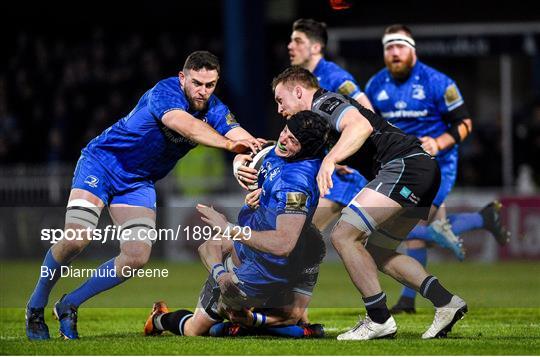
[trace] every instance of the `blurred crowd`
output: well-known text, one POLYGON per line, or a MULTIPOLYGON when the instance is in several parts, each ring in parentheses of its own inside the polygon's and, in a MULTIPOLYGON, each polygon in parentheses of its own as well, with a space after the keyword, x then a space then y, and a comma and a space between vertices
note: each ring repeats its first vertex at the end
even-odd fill
MULTIPOLYGON (((140 96, 160 79, 174 75, 181 69, 184 59, 191 50, 206 48, 222 56, 222 43, 210 37, 198 36, 159 31, 140 33, 116 31, 112 33, 99 28, 88 30, 87 34, 38 34, 21 32, 11 39, 11 48, 3 62, 0 74, 0 164, 21 164, 74 163, 87 142, 131 110, 140 96)), ((501 124, 491 123, 487 125, 479 123, 475 127, 473 135, 462 145, 458 185, 465 186, 501 186, 501 124)), ((533 105, 518 111, 515 120, 515 156, 516 178, 522 165, 529 167, 533 180, 540 184, 540 102, 536 100, 533 105)), ((287 61, 283 38, 279 38, 272 45, 277 56, 287 61)))

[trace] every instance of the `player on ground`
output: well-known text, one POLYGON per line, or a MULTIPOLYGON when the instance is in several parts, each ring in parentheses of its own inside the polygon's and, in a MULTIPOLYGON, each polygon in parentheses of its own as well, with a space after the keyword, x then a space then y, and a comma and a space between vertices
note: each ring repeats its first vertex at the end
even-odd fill
POLYGON ((221 148, 238 153, 259 148, 262 143, 240 127, 227 107, 213 94, 219 77, 220 69, 217 57, 207 51, 197 51, 188 57, 179 75, 161 81, 143 95, 134 109, 127 115, 90 142, 83 150, 75 171, 65 219, 65 229, 77 232, 83 240, 61 239, 47 252, 43 264, 52 274, 40 277, 27 305, 26 314, 26 332, 29 339, 49 339, 49 331, 44 319, 44 312, 51 290, 59 278, 61 268, 67 266, 91 241, 87 229, 92 230, 96 228, 102 209, 107 206, 114 223, 130 234, 120 242, 120 253, 97 268, 96 274, 75 290, 63 296, 54 306, 54 312, 60 323, 60 334, 67 339, 78 339, 77 324, 77 309, 86 300, 125 281, 125 268, 136 269, 142 268, 149 258, 153 242, 149 238, 148 232, 155 228, 156 204, 155 182, 165 176, 186 153, 198 144, 221 148))
POLYGON ((279 113, 287 118, 302 110, 312 110, 327 119, 332 126, 335 143, 322 161, 317 180, 321 195, 325 195, 332 186, 332 176, 336 163, 345 162, 371 180, 346 207, 331 234, 332 243, 341 257, 353 282, 363 297, 368 315, 349 331, 337 337, 341 340, 365 340, 393 336, 398 328, 386 305, 386 297, 377 278, 377 268, 399 281, 420 291, 437 308, 432 325, 421 337, 426 338, 444 337, 467 310, 465 301, 449 292, 414 259, 394 252, 398 245, 404 240, 411 229, 422 219, 427 219, 440 184, 440 170, 435 159, 423 150, 420 141, 412 135, 407 135, 352 99, 320 88, 316 78, 307 70, 297 67, 290 67, 273 80, 274 94, 279 113))
MULTIPOLYGON (((334 62, 329 61, 324 58, 324 53, 328 38, 326 24, 310 19, 299 19, 292 25, 292 32, 288 48, 291 65, 297 65, 310 71, 317 77, 320 87, 332 92, 336 92, 346 96, 349 96, 368 109, 372 109, 370 102, 362 91, 352 75, 334 62)), ((319 200, 319 204, 313 220, 314 224, 322 231, 338 216, 341 211, 367 183, 366 179, 356 171, 342 165, 336 171, 332 178, 334 185, 329 194, 319 200)))
MULTIPOLYGON (((421 140, 424 150, 436 157, 440 167, 442 179, 441 186, 433 203, 434 209, 438 209, 435 221, 430 226, 420 225, 412 230, 406 242, 408 255, 419 261, 425 267, 427 263, 426 242, 433 242, 453 250, 461 261, 464 257, 461 240, 456 237, 467 231, 483 228, 491 232, 499 244, 504 245, 508 239, 508 232, 502 228, 500 220, 500 205, 497 201, 490 203, 479 212, 451 214, 446 220, 446 210, 443 203, 454 185, 457 173, 458 146, 472 131, 472 122, 456 83, 447 76, 417 60, 414 39, 409 28, 400 24, 387 27, 383 39, 385 68, 372 77, 366 86, 366 92, 377 113, 408 134, 414 135, 421 140)), ((415 312, 414 302, 417 291, 405 287, 397 304, 392 309, 392 313, 415 312)))
POLYGON ((194 314, 185 309, 168 314, 163 304, 156 304, 145 326, 145 335, 154 334, 167 330, 180 335, 195 336, 208 334, 225 335, 212 327, 225 318, 242 322, 246 326, 266 327, 266 333, 292 337, 310 337, 314 331, 308 326, 297 326, 310 299, 318 274, 318 267, 324 253, 324 245, 319 231, 310 224, 319 198, 316 179, 330 130, 327 121, 311 111, 302 111, 292 116, 281 133, 274 150, 265 157, 259 177, 261 196, 250 202, 252 194, 247 195, 247 203, 241 210, 238 217, 239 225, 234 227, 222 214, 207 206, 198 205, 198 209, 203 215, 203 220, 221 232, 228 232, 237 239, 233 243, 225 238, 219 241, 206 241, 199 250, 204 264, 211 273, 204 287, 194 314), (250 308, 264 309, 268 312, 251 312, 250 308), (223 253, 232 255, 223 260, 223 253), (244 228, 249 226, 251 234, 244 228))

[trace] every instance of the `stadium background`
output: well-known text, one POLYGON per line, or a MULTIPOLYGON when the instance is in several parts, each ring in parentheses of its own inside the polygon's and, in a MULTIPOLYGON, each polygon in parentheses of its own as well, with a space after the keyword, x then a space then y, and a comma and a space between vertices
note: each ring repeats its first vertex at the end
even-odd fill
MULTIPOLYGON (((225 0, 117 2, 21 2, 0 2, 2 51, 0 74, 0 353, 55 354, 206 354, 211 353, 236 354, 410 354, 534 354, 540 351, 538 262, 540 255, 540 13, 529 2, 483 3, 456 1, 437 4, 425 1, 395 3, 350 1, 355 6, 345 11, 331 11, 326 0, 225 0), (466 235, 467 262, 459 264, 449 252, 438 248, 430 250, 433 272, 462 294, 473 309, 456 335, 464 338, 426 344, 417 338, 433 317, 427 303, 419 298, 419 315, 399 317, 401 341, 376 343, 358 350, 353 344, 276 342, 270 345, 248 340, 241 343, 175 339, 141 340, 138 330, 153 299, 164 298, 179 307, 192 307, 205 274, 194 253, 199 241, 160 242, 154 246, 150 267, 170 268, 170 279, 134 279, 89 301, 81 311, 81 343, 64 346, 60 340, 44 346, 26 343, 22 326, 24 305, 32 289, 42 257, 50 244, 39 240, 41 228, 62 228, 72 173, 81 149, 89 140, 129 112, 143 93, 162 78, 176 75, 190 51, 208 49, 221 58, 222 75, 216 94, 228 104, 244 127, 257 136, 275 138, 283 124, 276 112, 269 83, 272 77, 288 65, 287 46, 292 22, 301 16, 327 22, 331 38, 327 57, 345 66, 362 85, 383 66, 380 37, 386 24, 401 22, 410 25, 416 35, 420 59, 456 79, 474 120, 474 132, 460 148, 460 165, 456 188, 447 201, 451 210, 475 210, 496 197, 507 205, 503 216, 514 236, 510 244, 501 250, 484 231, 466 235), (110 310, 109 306, 139 308, 110 310)), ((201 224, 192 208, 196 202, 212 203, 227 210, 231 219, 244 198, 231 173, 231 154, 198 147, 158 186, 158 226, 162 228, 201 224)), ((355 322, 359 298, 331 247, 313 301, 312 318, 326 324, 331 338, 355 322)), ((93 244, 81 254, 76 267, 93 267, 116 252, 116 243, 93 244)), ((53 292, 49 304, 81 283, 81 279, 62 279, 53 292)), ((390 303, 398 296, 400 286, 383 277, 390 303)), ((106 213, 100 227, 108 223, 106 213)), ((57 326, 47 317, 52 330, 57 326)))
MULTIPOLYGON (((540 14, 530 10, 526 4, 507 4, 487 9, 483 5, 456 1, 435 9, 426 2, 388 6, 382 3, 352 2, 354 6, 347 11, 331 11, 327 1, 284 0, 260 1, 237 0, 217 1, 181 2, 158 1, 127 4, 99 2, 79 6, 66 2, 31 4, 25 1, 2 3, 0 11, 9 14, 10 23, 2 23, 4 50, 0 75, 0 201, 2 205, 0 236, 1 259, 42 256, 49 243, 37 240, 37 229, 45 224, 61 228, 72 173, 81 149, 91 139, 130 111, 142 93, 163 78, 176 75, 187 55, 194 50, 207 49, 218 55, 222 64, 222 75, 216 94, 229 105, 242 125, 256 136, 275 138, 284 122, 276 113, 269 83, 273 76, 288 65, 287 45, 292 21, 300 17, 311 17, 328 23, 330 35, 327 57, 343 65, 365 86, 367 80, 383 66, 380 39, 383 28, 390 23, 403 22, 411 26, 416 35, 420 59, 454 78, 462 91, 474 122, 474 132, 460 148, 460 162, 456 188, 448 200, 450 209, 478 209, 494 197, 513 204, 509 222, 515 238, 509 248, 500 250, 481 232, 466 240, 470 257, 493 261, 501 257, 540 258, 540 220, 538 215, 540 172, 540 14)), ((231 154, 200 147, 183 160, 168 177, 158 184, 158 198, 161 209, 158 224, 169 226, 193 224, 197 220, 188 208, 195 202, 215 202, 233 208, 241 204, 243 195, 230 174, 231 154)), ((182 243, 156 245, 154 254, 167 258, 189 258, 198 242, 182 243)), ((86 249, 87 258, 109 255, 108 247, 86 249)), ((450 257, 445 251, 433 250, 435 257, 450 257)))

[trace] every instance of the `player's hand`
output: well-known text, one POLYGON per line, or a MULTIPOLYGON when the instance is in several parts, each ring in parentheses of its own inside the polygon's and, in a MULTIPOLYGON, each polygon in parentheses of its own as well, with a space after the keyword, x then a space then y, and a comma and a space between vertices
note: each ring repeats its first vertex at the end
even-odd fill
POLYGON ((246 326, 253 326, 253 316, 252 312, 248 309, 244 307, 241 311, 231 309, 227 310, 228 315, 229 319, 231 322, 240 324, 246 326))
POLYGON ((254 139, 254 137, 250 139, 234 140, 227 141, 226 146, 226 150, 237 153, 244 153, 249 150, 253 152, 257 152, 262 149, 262 145, 267 141, 261 138, 254 139))
POLYGON ((260 196, 263 188, 259 188, 247 194, 245 198, 245 204, 249 207, 254 210, 259 208, 260 196))
POLYGON ((437 142, 434 138, 428 136, 424 136, 419 138, 422 143, 422 148, 428 153, 433 156, 436 156, 439 152, 439 146, 437 142))
POLYGON ((317 182, 320 192, 320 197, 326 196, 330 191, 333 186, 332 178, 331 177, 335 169, 335 163, 329 159, 325 158, 322 162, 321 166, 317 175, 317 182))
POLYGON ((246 298, 246 294, 237 286, 233 277, 233 274, 229 272, 220 275, 217 282, 219 286, 221 293, 225 298, 229 298, 231 299, 239 297, 246 298))
POLYGON ((226 217, 221 213, 217 211, 212 207, 209 207, 205 205, 199 204, 195 208, 203 215, 201 218, 202 220, 210 225, 214 228, 220 229, 220 232, 225 232, 227 227, 229 223, 226 217))
POLYGON ((349 167, 345 165, 342 165, 336 164, 335 167, 336 172, 340 175, 344 175, 353 173, 355 171, 349 167))
POLYGON ((233 164, 235 168, 235 176, 237 181, 243 189, 249 190, 248 185, 254 184, 257 180, 257 176, 258 172, 256 169, 245 166, 244 163, 253 161, 253 158, 248 154, 239 154, 234 157, 233 164))

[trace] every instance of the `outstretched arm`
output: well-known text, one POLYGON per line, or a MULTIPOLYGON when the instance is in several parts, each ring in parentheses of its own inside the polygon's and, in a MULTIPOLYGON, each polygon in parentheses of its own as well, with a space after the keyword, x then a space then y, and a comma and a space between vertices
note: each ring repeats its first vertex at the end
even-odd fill
POLYGON ((253 151, 257 151, 261 145, 258 140, 252 137, 238 140, 232 140, 220 134, 212 127, 208 124, 194 117, 190 114, 181 110, 171 110, 162 116, 162 122, 166 127, 199 144, 219 148, 238 153, 242 153, 249 149, 253 151))

